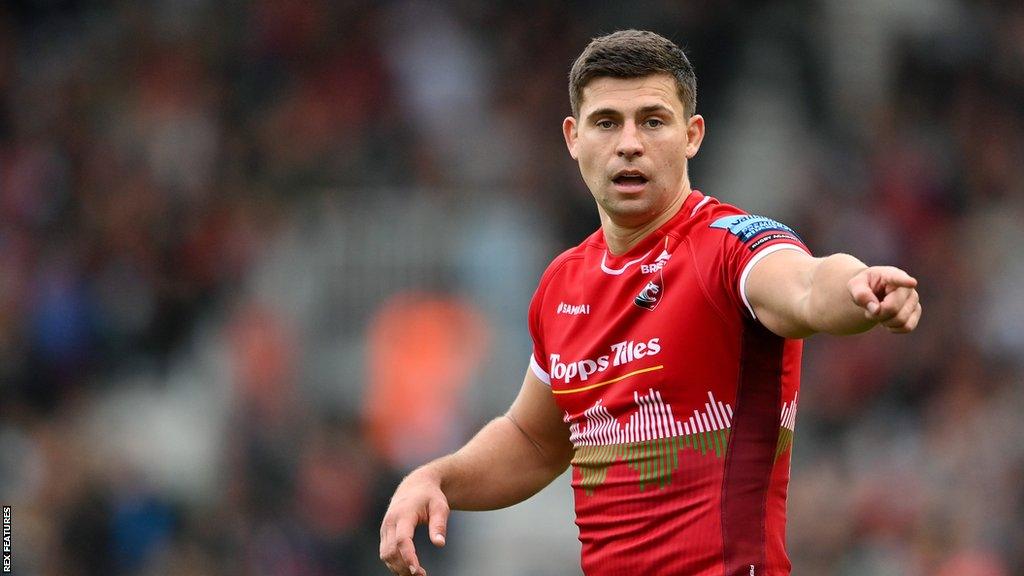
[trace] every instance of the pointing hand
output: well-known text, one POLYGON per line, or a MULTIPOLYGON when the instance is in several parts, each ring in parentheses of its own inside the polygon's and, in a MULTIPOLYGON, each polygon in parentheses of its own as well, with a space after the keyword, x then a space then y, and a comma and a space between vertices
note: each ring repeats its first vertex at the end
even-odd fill
POLYGON ((884 326, 892 333, 908 333, 915 329, 923 312, 916 287, 918 281, 899 268, 888 266, 878 266, 864 269, 848 281, 848 289, 853 302, 864 310, 865 318, 884 326))

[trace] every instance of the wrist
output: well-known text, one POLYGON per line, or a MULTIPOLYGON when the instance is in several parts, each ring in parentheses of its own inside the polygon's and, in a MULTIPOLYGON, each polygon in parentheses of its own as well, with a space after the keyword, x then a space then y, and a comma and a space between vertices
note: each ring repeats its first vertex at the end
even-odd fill
POLYGON ((439 459, 419 467, 407 475, 403 483, 412 484, 417 484, 433 486, 445 493, 445 485, 444 487, 445 475, 443 472, 444 464, 443 459, 439 459))

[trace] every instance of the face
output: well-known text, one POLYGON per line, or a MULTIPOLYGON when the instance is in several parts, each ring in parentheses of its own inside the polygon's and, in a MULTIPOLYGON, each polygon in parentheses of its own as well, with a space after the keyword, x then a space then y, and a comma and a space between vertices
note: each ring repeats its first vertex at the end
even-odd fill
POLYGON ((603 216, 622 226, 642 226, 665 212, 688 186, 687 161, 697 153, 704 134, 704 120, 699 114, 686 118, 684 105, 678 96, 674 78, 667 73, 627 79, 600 77, 584 86, 578 120, 570 116, 563 121, 563 131, 571 156, 578 161, 583 178, 598 204, 603 216))

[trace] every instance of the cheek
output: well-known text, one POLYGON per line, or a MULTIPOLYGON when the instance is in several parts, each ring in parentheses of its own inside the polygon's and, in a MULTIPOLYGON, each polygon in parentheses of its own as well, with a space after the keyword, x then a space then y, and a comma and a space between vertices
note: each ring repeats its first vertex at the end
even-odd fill
POLYGON ((680 153, 678 148, 664 151, 667 152, 661 156, 662 160, 658 163, 661 172, 673 178, 682 174, 685 169, 685 157, 680 153))
POLYGON ((581 171, 588 181, 599 178, 604 172, 604 167, 601 159, 601 155, 597 153, 592 149, 579 151, 578 160, 581 171))

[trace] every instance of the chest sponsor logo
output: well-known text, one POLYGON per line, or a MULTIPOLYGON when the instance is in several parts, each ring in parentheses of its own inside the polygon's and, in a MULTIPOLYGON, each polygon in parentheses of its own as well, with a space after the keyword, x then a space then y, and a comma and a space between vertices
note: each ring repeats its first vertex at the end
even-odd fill
POLYGON ((560 302, 556 310, 556 314, 579 315, 590 315, 590 305, 586 304, 572 305, 560 302))
POLYGON ((667 250, 663 250, 654 263, 648 264, 641 264, 640 269, 642 273, 647 274, 660 271, 671 257, 667 250))
POLYGON ((567 384, 576 381, 584 382, 594 375, 605 371, 610 367, 622 366, 645 357, 658 355, 661 351, 660 338, 656 337, 648 340, 638 342, 630 340, 621 341, 610 346, 609 354, 602 355, 592 359, 585 359, 569 362, 564 362, 560 354, 554 353, 549 356, 552 379, 560 380, 567 384))

